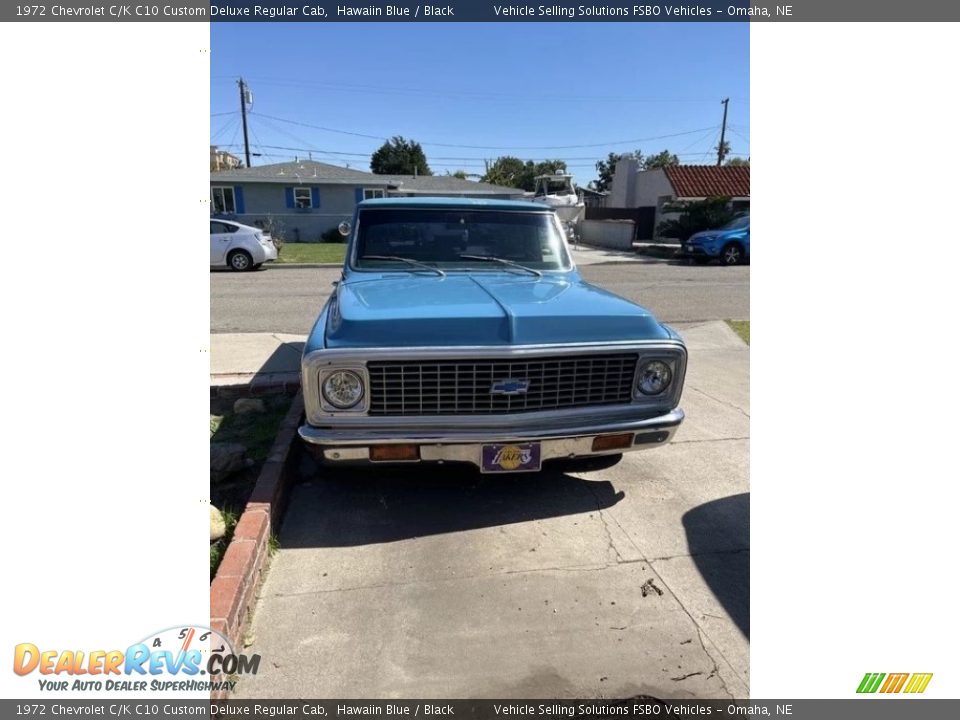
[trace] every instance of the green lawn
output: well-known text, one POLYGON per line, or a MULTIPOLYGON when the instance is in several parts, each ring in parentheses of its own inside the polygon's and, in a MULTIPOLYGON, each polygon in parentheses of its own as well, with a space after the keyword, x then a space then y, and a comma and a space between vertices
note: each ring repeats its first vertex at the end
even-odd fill
POLYGON ((277 263, 342 263, 346 245, 338 243, 286 243, 282 246, 277 263))
POLYGON ((750 345, 750 321, 726 320, 727 323, 746 344, 750 345))

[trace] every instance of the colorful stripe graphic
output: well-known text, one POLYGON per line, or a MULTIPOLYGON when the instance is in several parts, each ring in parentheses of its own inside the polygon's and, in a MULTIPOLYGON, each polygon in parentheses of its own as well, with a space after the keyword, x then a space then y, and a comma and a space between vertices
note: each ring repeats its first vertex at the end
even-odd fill
POLYGON ((923 693, 932 678, 933 673, 894 673, 888 674, 867 672, 855 692, 869 694, 878 692, 888 694, 901 692, 914 694, 923 693))

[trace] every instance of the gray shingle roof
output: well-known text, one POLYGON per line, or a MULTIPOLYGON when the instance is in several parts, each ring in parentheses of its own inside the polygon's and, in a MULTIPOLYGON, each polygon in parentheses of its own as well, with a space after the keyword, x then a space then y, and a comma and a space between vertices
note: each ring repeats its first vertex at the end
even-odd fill
POLYGON ((522 194, 522 190, 448 176, 378 175, 372 173, 310 160, 300 160, 211 173, 211 182, 245 182, 291 184, 301 183, 312 184, 343 184, 372 186, 377 187, 388 186, 402 192, 410 192, 419 194, 440 193, 463 193, 473 195, 499 195, 522 194))
POLYGON ((384 176, 377 176, 371 173, 310 160, 302 160, 298 162, 278 163, 211 173, 211 181, 220 182, 248 182, 281 183, 285 184, 298 183, 351 184, 367 184, 381 186, 388 184, 384 176))

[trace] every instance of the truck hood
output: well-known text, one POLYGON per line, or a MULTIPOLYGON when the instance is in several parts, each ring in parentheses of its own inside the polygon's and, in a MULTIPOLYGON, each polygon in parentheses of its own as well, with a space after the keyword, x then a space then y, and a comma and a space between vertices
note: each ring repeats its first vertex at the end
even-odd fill
POLYGON ((646 309, 583 281, 577 275, 532 277, 496 272, 479 274, 450 273, 446 277, 419 275, 384 275, 369 279, 352 279, 340 283, 329 307, 324 345, 331 348, 500 345, 521 345, 649 339, 669 339, 670 335, 646 309))

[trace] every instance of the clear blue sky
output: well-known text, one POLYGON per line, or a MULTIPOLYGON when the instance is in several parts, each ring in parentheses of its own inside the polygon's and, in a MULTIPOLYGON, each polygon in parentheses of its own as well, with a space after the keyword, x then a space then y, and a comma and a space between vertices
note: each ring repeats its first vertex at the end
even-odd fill
POLYGON ((724 97, 731 97, 727 136, 735 155, 749 156, 749 23, 420 23, 215 23, 211 25, 211 142, 242 155, 236 78, 243 75, 255 97, 249 120, 255 165, 302 157, 312 148, 314 159, 369 170, 369 156, 384 140, 344 133, 385 137, 401 135, 421 142, 434 174, 458 170, 483 174, 483 159, 509 154, 526 159, 564 158, 581 185, 595 178, 594 162, 610 153, 640 149, 647 155, 669 148, 685 163, 714 163, 724 97), (678 137, 617 143, 680 133, 678 137))

